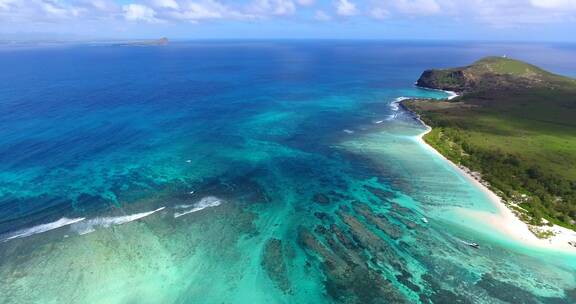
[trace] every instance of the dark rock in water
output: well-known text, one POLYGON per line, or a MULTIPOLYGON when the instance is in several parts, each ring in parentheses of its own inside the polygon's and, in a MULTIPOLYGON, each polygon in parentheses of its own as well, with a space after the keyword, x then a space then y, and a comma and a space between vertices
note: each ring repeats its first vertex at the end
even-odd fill
POLYGON ((576 303, 576 290, 565 290, 565 297, 561 298, 549 297, 536 297, 531 293, 510 283, 497 280, 490 273, 486 273, 482 276, 481 280, 476 283, 476 285, 486 290, 489 295, 504 302, 511 303, 533 304, 538 303, 576 303))
POLYGON ((565 296, 567 300, 568 303, 576 303, 576 287, 575 289, 567 290, 565 290, 565 296))
POLYGON ((422 303, 428 303, 441 304, 454 303, 463 304, 474 303, 465 297, 461 295, 456 294, 448 290, 442 288, 439 282, 436 278, 429 274, 423 274, 421 277, 429 286, 433 293, 428 296, 424 294, 420 294, 420 298, 423 299, 422 303))
POLYGON ((337 192, 333 190, 330 190, 328 194, 333 197, 343 200, 350 199, 351 197, 347 195, 337 192))
POLYGON ((421 279, 427 283, 431 287, 429 288, 433 290, 437 290, 441 289, 440 284, 428 273, 426 273, 421 275, 421 279))
POLYGON ((320 234, 326 234, 328 231, 329 230, 325 227, 321 225, 317 225, 315 229, 315 233, 316 232, 320 234))
POLYGON ((397 203, 394 202, 390 205, 392 206, 392 210, 395 211, 395 212, 405 216, 414 214, 413 210, 410 209, 406 207, 404 207, 397 203))
POLYGON ((335 224, 332 224, 330 227, 331 232, 333 233, 343 246, 350 250, 356 250, 358 247, 351 239, 347 237, 343 231, 335 224))
POLYGON ((347 241, 342 242, 340 238, 335 236, 332 229, 328 230, 322 226, 316 226, 315 232, 317 233, 325 239, 325 242, 328 246, 328 248, 344 261, 349 267, 354 267, 358 265, 365 265, 365 259, 359 254, 363 253, 357 250, 352 250, 347 247, 343 244, 347 241))
POLYGON ((500 281, 491 276, 488 272, 482 275, 482 279, 475 284, 487 291, 489 295, 493 297, 509 303, 514 303, 533 304, 540 303, 531 293, 527 291, 509 283, 500 281))
POLYGON ((365 185, 364 188, 370 192, 382 201, 387 201, 391 199, 395 198, 395 194, 392 192, 388 191, 378 188, 370 186, 365 185))
MULTIPOLYGON (((327 293, 331 297, 338 303, 356 303, 361 304, 408 303, 401 293, 397 290, 391 282, 385 279, 375 270, 367 266, 367 263, 356 263, 361 257, 352 250, 346 251, 343 246, 338 245, 328 232, 322 235, 328 240, 330 247, 329 249, 305 228, 301 227, 299 231, 299 240, 306 250, 311 252, 313 256, 319 257, 323 271, 326 277, 325 285, 327 293)), ((331 227, 331 231, 340 231, 334 227, 331 227)))
POLYGON ((329 250, 307 229, 303 227, 299 227, 298 239, 302 246, 308 249, 321 257, 324 261, 333 265, 343 264, 343 261, 329 250))
POLYGON ((322 205, 326 205, 330 203, 330 198, 326 195, 319 193, 318 193, 314 195, 313 200, 315 202, 322 205))
POLYGON ((348 213, 352 211, 351 210, 349 207, 345 205, 341 205, 339 208, 340 211, 348 213))
POLYGON ((401 223, 409 229, 412 229, 410 230, 417 228, 418 226, 417 224, 405 218, 394 214, 390 214, 391 217, 397 221, 401 223))
POLYGON ((355 267, 346 272, 344 276, 329 276, 326 283, 326 287, 328 294, 337 300, 342 303, 382 304, 389 303, 408 303, 405 299, 395 288, 390 281, 383 278, 380 274, 368 268, 362 267, 355 267))
POLYGON ((406 242, 401 240, 399 242, 399 247, 404 250, 408 251, 411 250, 412 246, 406 242))
POLYGON ((370 207, 364 204, 360 203, 354 203, 353 207, 356 212, 361 215, 371 224, 375 226, 379 229, 385 233, 391 238, 396 240, 402 236, 402 229, 398 226, 390 222, 385 216, 381 215, 376 215, 370 207))
POLYGON ((398 281, 399 282, 415 292, 420 292, 420 287, 415 284, 409 280, 410 278, 410 277, 403 275, 396 275, 396 278, 398 281))
POLYGON ((331 220, 331 216, 328 214, 324 212, 315 212, 314 215, 317 218, 323 221, 327 221, 331 220))
POLYGON ((437 304, 472 304, 473 302, 469 300, 465 297, 444 289, 438 289, 440 290, 435 290, 435 291, 430 297, 432 303, 437 304))
POLYGON ((353 240, 357 243, 359 247, 365 249, 370 252, 375 264, 384 265, 402 264, 402 261, 399 260, 400 256, 393 247, 393 246, 384 239, 379 236, 353 215, 338 210, 338 215, 343 222, 350 228, 349 232, 351 235, 353 240))
POLYGON ((265 246, 264 253, 262 259, 261 265, 268 275, 272 281, 274 281, 279 288, 286 293, 290 293, 291 285, 287 275, 287 268, 285 263, 284 258, 282 247, 282 241, 278 239, 269 239, 265 246))
POLYGON ((432 303, 430 299, 429 299, 427 295, 421 293, 420 295, 419 293, 419 299, 422 304, 430 304, 432 303))

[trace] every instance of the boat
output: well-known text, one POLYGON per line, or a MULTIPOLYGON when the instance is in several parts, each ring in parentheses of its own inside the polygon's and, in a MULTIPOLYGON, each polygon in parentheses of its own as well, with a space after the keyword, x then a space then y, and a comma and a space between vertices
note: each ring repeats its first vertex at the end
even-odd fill
POLYGON ((468 246, 473 247, 471 248, 479 249, 480 245, 479 247, 479 244, 472 242, 474 243, 468 243, 468 246))

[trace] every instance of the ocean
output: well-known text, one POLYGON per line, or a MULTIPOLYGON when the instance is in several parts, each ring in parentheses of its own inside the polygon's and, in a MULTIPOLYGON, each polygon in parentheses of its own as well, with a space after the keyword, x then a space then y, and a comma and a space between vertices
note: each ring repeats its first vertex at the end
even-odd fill
POLYGON ((508 55, 565 75, 576 76, 576 46, 563 44, 452 42, 355 41, 180 41, 161 48, 107 44, 84 44, 0 49, 0 303, 572 303, 576 302, 576 255, 533 248, 506 238, 495 228, 479 226, 456 211, 498 212, 485 194, 442 158, 419 143, 418 137, 426 128, 397 104, 400 97, 446 98, 447 93, 416 88, 414 83, 424 69, 466 65, 486 55, 508 55), (481 244, 479 250, 466 245, 472 242, 481 244))

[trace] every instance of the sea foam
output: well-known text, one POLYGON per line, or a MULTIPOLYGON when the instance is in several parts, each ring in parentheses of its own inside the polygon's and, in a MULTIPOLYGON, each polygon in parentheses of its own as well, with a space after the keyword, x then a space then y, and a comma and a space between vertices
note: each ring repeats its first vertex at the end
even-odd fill
POLYGON ((10 233, 8 233, 0 237, 0 242, 5 242, 14 239, 26 237, 37 234, 45 232, 69 225, 71 225, 85 220, 85 218, 72 218, 72 219, 64 217, 56 221, 50 223, 42 224, 28 228, 23 229, 10 233))
POLYGON ((447 97, 446 99, 451 100, 455 98, 460 96, 459 94, 453 91, 438 89, 429 88, 423 87, 416 85, 416 87, 417 87, 424 90, 442 92, 443 92, 449 95, 447 97))
POLYGON ((399 111, 400 107, 400 102, 410 99, 411 98, 407 97, 402 96, 397 98, 392 102, 390 103, 390 107, 393 113, 391 115, 390 114, 386 120, 390 121, 396 118, 398 114, 397 112, 399 111))
POLYGON ((162 207, 155 210, 123 216, 111 217, 99 217, 87 220, 73 224, 71 227, 72 230, 81 235, 87 234, 95 231, 97 227, 107 228, 115 225, 119 225, 134 221, 145 217, 162 210, 166 207, 162 207))
POLYGON ((214 196, 208 196, 203 198, 199 201, 193 204, 187 205, 181 205, 174 207, 177 209, 189 209, 181 212, 176 212, 174 215, 175 218, 177 218, 184 215, 202 210, 206 208, 215 207, 221 205, 224 201, 214 196))

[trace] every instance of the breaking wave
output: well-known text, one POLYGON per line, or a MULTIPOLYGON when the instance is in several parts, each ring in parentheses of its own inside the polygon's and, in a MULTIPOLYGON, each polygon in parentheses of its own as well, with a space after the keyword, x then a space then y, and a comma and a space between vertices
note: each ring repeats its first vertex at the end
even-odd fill
POLYGON ((107 228, 115 225, 119 225, 134 221, 145 217, 162 210, 166 207, 162 207, 155 210, 147 212, 138 213, 130 215, 113 217, 99 217, 83 221, 82 222, 74 223, 71 227, 72 230, 81 235, 83 235, 95 231, 97 227, 107 228))
POLYGON ((390 114, 386 120, 392 120, 396 118, 398 114, 398 112, 400 108, 400 101, 401 103, 403 101, 411 98, 407 97, 399 97, 394 100, 394 101, 390 103, 390 107, 393 113, 391 115, 390 114))
POLYGON ((224 201, 214 196, 209 196, 203 198, 199 201, 193 204, 187 205, 181 205, 174 207, 177 209, 189 209, 181 212, 176 212, 174 215, 175 218, 177 218, 184 215, 202 210, 206 208, 215 207, 221 205, 224 201))
POLYGON ((72 219, 64 217, 56 221, 49 223, 39 225, 28 228, 22 229, 14 232, 8 233, 0 237, 0 242, 5 242, 13 239, 22 238, 52 230, 77 223, 86 219, 84 218, 72 218, 72 219))

